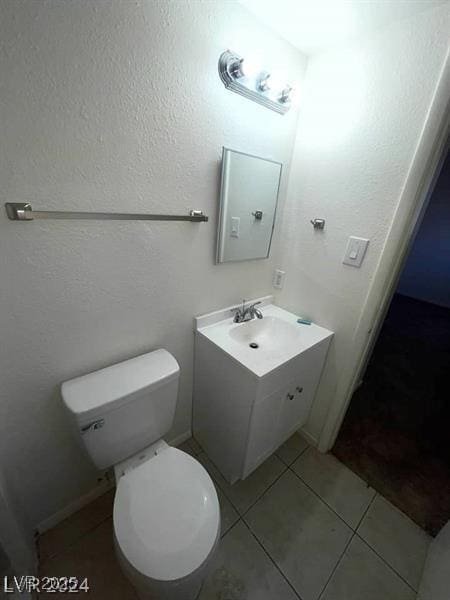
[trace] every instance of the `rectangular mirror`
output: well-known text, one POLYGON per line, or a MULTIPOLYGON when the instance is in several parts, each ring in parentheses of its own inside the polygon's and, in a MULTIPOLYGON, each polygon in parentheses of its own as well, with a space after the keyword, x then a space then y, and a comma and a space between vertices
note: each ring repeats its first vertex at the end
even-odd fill
POLYGON ((218 226, 217 263, 263 258, 267 258, 269 254, 275 218, 282 167, 281 163, 228 149, 223 147, 219 222, 218 226))

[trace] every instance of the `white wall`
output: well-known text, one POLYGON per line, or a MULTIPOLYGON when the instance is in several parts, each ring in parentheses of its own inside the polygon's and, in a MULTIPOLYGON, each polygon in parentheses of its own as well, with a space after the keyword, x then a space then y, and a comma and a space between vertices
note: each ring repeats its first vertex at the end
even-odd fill
POLYGON ((287 273, 285 287, 278 295, 278 302, 286 308, 309 317, 336 332, 317 397, 305 432, 318 441, 330 405, 348 384, 348 373, 357 358, 352 354, 354 337, 370 285, 375 273, 402 189, 419 137, 447 49, 449 24, 449 3, 377 31, 364 39, 317 56, 310 59, 304 85, 302 105, 283 221, 283 240, 276 262, 287 273), (342 260, 349 234, 370 238, 369 249, 361 269, 343 265, 342 260), (326 229, 322 232, 312 230, 310 218, 326 218, 326 229))
MULTIPOLYGON (((217 73, 217 58, 226 47, 245 54, 257 50, 274 66, 282 65, 293 80, 300 80, 307 61, 299 52, 259 24, 239 4, 227 2, 122 2, 3 0, 0 7, 0 140, 0 201, 30 201, 35 209, 186 213, 191 208, 202 209, 211 217, 208 224, 170 223, 45 221, 12 224, 0 210, 1 329, 0 452, 25 503, 30 522, 36 524, 94 486, 98 475, 72 439, 61 405, 58 386, 64 380, 161 346, 174 353, 182 368, 180 395, 172 437, 190 429, 193 348, 192 317, 248 298, 265 295, 271 288, 273 260, 214 266, 221 145, 284 162, 288 166, 295 138, 296 112, 281 116, 224 89, 217 73)), ((289 169, 284 170, 283 196, 289 169)))

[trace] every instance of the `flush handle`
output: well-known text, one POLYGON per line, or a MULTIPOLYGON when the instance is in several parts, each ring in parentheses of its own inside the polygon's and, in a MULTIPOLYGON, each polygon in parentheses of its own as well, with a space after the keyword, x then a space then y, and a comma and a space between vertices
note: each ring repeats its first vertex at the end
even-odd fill
POLYGON ((95 421, 94 421, 82 427, 80 431, 82 435, 90 431, 94 431, 99 429, 103 427, 105 423, 104 419, 100 419, 95 421))

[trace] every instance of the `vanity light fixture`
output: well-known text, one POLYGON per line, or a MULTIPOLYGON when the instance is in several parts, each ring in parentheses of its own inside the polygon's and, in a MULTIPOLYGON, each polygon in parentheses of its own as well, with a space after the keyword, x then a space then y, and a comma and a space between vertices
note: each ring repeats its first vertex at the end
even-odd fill
POLYGON ((289 83, 280 83, 268 72, 263 70, 257 71, 251 62, 235 53, 228 50, 221 54, 218 65, 219 75, 226 88, 239 94, 264 106, 281 114, 285 114, 289 109, 291 105, 292 93, 294 89, 289 83))

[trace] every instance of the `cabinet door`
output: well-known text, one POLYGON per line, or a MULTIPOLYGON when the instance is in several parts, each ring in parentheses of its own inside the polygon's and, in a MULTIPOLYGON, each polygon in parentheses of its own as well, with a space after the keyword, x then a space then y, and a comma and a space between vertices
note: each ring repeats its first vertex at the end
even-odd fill
POLYGON ((254 404, 250 421, 249 433, 247 451, 244 465, 243 480, 254 470, 275 450, 278 445, 278 441, 279 433, 277 425, 279 423, 280 415, 286 393, 286 388, 284 388, 262 399, 257 400, 254 404))
POLYGON ((301 354, 301 358, 299 361, 297 377, 291 381, 284 399, 280 413, 278 435, 278 445, 282 443, 287 439, 305 423, 308 417, 316 391, 327 350, 328 344, 320 344, 301 354))
POLYGON ((300 376, 292 381, 287 392, 284 396, 282 407, 280 411, 278 434, 278 446, 283 443, 306 422, 312 404, 313 396, 313 391, 311 385, 310 377, 300 376))

